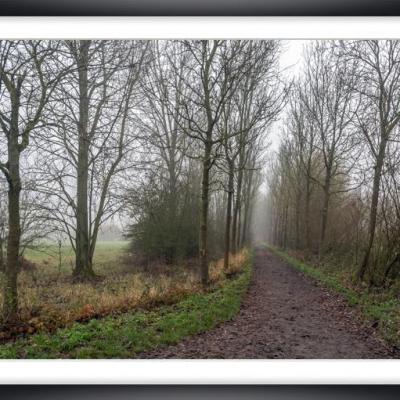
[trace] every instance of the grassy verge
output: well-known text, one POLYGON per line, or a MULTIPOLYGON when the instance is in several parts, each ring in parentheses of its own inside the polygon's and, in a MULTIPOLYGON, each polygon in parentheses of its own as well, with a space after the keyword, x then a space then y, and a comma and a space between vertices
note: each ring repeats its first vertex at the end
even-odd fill
POLYGON ((350 305, 359 307, 362 314, 368 322, 377 324, 378 329, 382 335, 391 345, 400 346, 400 299, 388 293, 372 293, 367 290, 349 286, 335 276, 315 267, 309 265, 289 255, 285 252, 272 246, 268 246, 268 249, 283 259, 290 265, 300 271, 316 280, 328 288, 339 294, 343 295, 350 305))
MULTIPOLYGON (((108 243, 99 243, 94 256, 94 269, 99 278, 93 281, 77 283, 72 280, 72 269, 67 269, 69 261, 73 262, 72 249, 65 245, 63 249, 62 267, 58 269, 55 258, 48 257, 44 252, 36 253, 28 252, 29 261, 34 261, 35 265, 31 270, 23 270, 19 275, 18 283, 19 293, 19 307, 20 323, 13 325, 2 325, 0 320, 0 344, 24 335, 43 332, 53 332, 57 329, 67 327, 76 322, 82 322, 97 318, 134 311, 140 308, 149 308, 155 304, 166 305, 174 304, 191 294, 201 290, 196 263, 189 259, 170 266, 157 261, 146 267, 136 265, 135 259, 129 256, 124 242, 108 243)), ((225 276, 222 259, 210 263, 210 279, 215 287, 225 276)), ((248 249, 244 249, 230 258, 229 272, 240 270, 247 257, 248 249)), ((0 273, 0 286, 5 275, 0 273)), ((2 304, 2 294, 0 290, 0 309, 2 304)), ((48 246, 49 255, 53 247, 48 246)))
POLYGON ((117 316, 91 320, 87 323, 76 323, 68 328, 60 329, 53 334, 41 333, 0 346, 0 359, 21 358, 134 358, 137 353, 154 348, 163 344, 171 344, 179 342, 182 338, 209 330, 221 322, 232 319, 239 311, 242 299, 250 280, 252 259, 250 255, 241 272, 233 279, 226 279, 217 290, 206 293, 195 293, 173 306, 166 306, 150 311, 140 311, 133 313, 127 313, 117 316))

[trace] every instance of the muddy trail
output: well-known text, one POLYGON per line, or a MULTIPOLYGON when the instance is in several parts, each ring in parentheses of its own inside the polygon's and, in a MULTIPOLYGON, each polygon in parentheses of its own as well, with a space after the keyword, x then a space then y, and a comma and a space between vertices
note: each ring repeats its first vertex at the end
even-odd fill
POLYGON ((356 309, 349 306, 343 298, 318 285, 315 281, 289 266, 282 260, 264 249, 258 249, 256 253, 252 278, 248 292, 245 296, 240 313, 231 321, 222 324, 210 331, 186 339, 176 345, 163 347, 139 355, 140 358, 219 358, 225 359, 244 358, 254 359, 299 358, 331 358, 335 359, 350 358, 400 358, 379 337, 373 328, 362 323, 361 317, 356 309))

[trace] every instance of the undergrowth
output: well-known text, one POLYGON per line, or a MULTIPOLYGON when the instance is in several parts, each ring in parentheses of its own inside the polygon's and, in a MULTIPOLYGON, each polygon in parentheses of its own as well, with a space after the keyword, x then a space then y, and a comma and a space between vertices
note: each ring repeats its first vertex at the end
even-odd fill
POLYGON ((86 323, 75 323, 69 327, 60 329, 53 333, 38 333, 11 343, 7 343, 0 346, 0 359, 26 358, 134 358, 138 353, 167 344, 173 344, 179 342, 183 337, 200 333, 208 330, 222 322, 232 319, 239 311, 242 299, 250 281, 252 261, 252 255, 248 253, 233 279, 221 279, 211 292, 198 292, 191 294, 176 304, 164 306, 149 310, 140 310, 115 316, 109 316, 99 319, 91 319, 86 323))
MULTIPOLYGON (((100 252, 96 259, 96 270, 102 277, 92 282, 80 283, 74 283, 68 270, 58 274, 53 265, 46 265, 37 258, 37 268, 33 271, 23 271, 19 278, 19 308, 20 322, 15 325, 0 325, 0 341, 5 342, 20 336, 28 335, 38 332, 52 332, 61 327, 65 327, 75 322, 82 322, 111 315, 119 314, 141 308, 151 308, 158 305, 166 305, 173 304, 191 294, 202 290, 197 268, 183 264, 175 265, 158 265, 153 271, 141 269, 124 261, 122 248, 108 245, 100 248, 100 252)), ((226 273, 234 272, 240 268, 248 254, 248 250, 244 249, 232 257, 228 271, 223 271, 223 264, 221 260, 214 262, 210 264, 210 274, 211 286, 218 286, 224 279, 226 273)), ((0 308, 2 303, 2 295, 0 291, 0 308)))

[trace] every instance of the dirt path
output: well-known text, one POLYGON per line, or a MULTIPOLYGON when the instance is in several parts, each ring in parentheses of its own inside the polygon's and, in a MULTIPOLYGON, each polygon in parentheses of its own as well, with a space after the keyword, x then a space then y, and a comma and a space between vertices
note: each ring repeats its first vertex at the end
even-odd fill
POLYGON ((317 285, 314 281, 290 267, 283 261, 265 250, 258 249, 256 253, 254 269, 251 283, 240 312, 234 320, 225 323, 210 331, 186 339, 176 345, 164 347, 153 351, 141 354, 139 358, 255 358, 259 359, 278 358, 398 358, 377 336, 373 329, 362 325, 358 311, 346 304, 342 298, 317 285))

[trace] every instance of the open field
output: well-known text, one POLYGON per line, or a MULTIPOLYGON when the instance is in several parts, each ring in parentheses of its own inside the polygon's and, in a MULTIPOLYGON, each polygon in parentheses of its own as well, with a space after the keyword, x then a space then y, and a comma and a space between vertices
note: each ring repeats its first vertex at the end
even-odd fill
MULTIPOLYGON (((49 276, 53 275, 57 275, 61 272, 63 274, 71 274, 74 266, 74 253, 72 247, 68 244, 63 244, 60 250, 57 244, 42 245, 39 250, 31 249, 27 249, 24 254, 26 258, 36 264, 39 272, 49 276), (60 266, 60 251, 61 253, 61 269, 60 266)), ((106 275, 114 272, 120 265, 119 261, 128 245, 127 241, 105 241, 97 243, 94 258, 94 267, 97 272, 102 275, 106 275), (110 263, 112 263, 112 267, 110 271, 110 263)))

